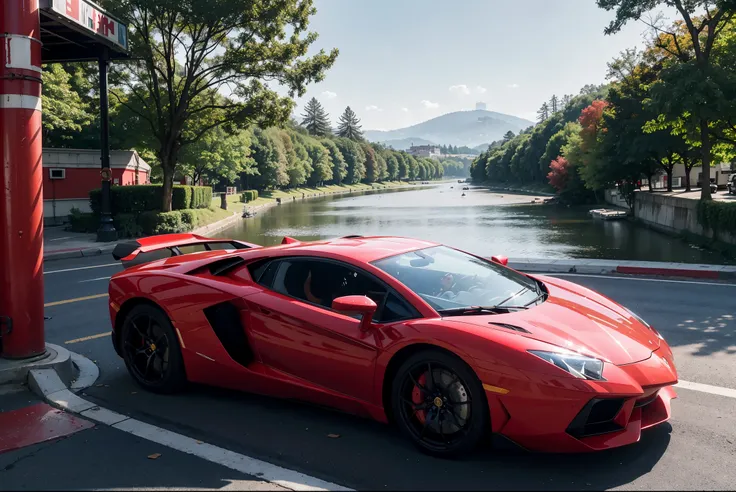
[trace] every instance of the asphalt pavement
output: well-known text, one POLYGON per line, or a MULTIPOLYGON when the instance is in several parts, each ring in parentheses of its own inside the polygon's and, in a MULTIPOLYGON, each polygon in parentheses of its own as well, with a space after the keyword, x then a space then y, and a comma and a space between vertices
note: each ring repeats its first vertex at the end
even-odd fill
MULTIPOLYGON (((135 385, 111 346, 106 294, 108 277, 122 268, 108 255, 48 262, 45 266, 46 312, 46 341, 62 345, 95 361, 101 370, 97 385, 85 390, 86 398, 110 409, 178 433, 325 480, 358 489, 468 490, 515 489, 730 489, 736 481, 736 398, 678 387, 679 398, 673 402, 672 422, 645 432, 640 442, 626 448, 585 455, 538 455, 503 449, 485 449, 463 460, 439 460, 420 454, 393 429, 381 424, 305 404, 196 386, 181 395, 164 396, 147 393, 135 385)), ((736 389, 736 284, 687 280, 559 275, 565 279, 590 287, 625 305, 655 326, 673 347, 680 376, 683 381, 736 389)), ((171 461, 172 470, 181 467, 181 475, 159 478, 142 469, 139 480, 116 480, 105 488, 132 487, 211 487, 214 479, 243 479, 213 465, 195 477, 190 455, 171 461)), ((93 474, 107 473, 102 458, 81 450, 74 466, 93 474)), ((87 434, 102 435, 114 429, 84 431, 64 440, 70 446, 87 434)), ((70 462, 47 462, 42 465, 57 473, 70 462)), ((130 447, 142 446, 133 436, 130 447)), ((111 460, 124 451, 111 451, 111 460)), ((0 472, 0 490, 4 479, 0 472)))

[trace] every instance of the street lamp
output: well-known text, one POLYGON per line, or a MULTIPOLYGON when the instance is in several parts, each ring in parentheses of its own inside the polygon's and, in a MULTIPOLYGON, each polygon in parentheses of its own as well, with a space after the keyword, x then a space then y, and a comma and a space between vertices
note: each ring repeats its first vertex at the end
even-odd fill
POLYGON ((109 54, 107 47, 103 47, 99 60, 100 94, 100 106, 101 134, 100 138, 101 146, 101 190, 100 225, 97 231, 97 241, 102 242, 109 242, 117 240, 117 231, 115 230, 111 213, 111 201, 110 190, 112 175, 110 166, 109 121, 108 80, 109 54))

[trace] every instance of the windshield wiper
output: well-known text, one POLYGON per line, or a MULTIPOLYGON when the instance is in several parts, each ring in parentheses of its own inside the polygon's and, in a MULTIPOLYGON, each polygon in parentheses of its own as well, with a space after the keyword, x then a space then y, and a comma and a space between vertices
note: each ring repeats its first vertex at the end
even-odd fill
POLYGON ((504 307, 497 305, 495 306, 470 306, 438 310, 439 314, 448 316, 457 315, 491 314, 506 313, 512 310, 522 310, 526 308, 514 306, 504 307))
POLYGON ((541 300, 544 299, 547 294, 544 292, 539 292, 536 298, 531 301, 525 304, 524 305, 525 308, 533 304, 535 304, 541 300))

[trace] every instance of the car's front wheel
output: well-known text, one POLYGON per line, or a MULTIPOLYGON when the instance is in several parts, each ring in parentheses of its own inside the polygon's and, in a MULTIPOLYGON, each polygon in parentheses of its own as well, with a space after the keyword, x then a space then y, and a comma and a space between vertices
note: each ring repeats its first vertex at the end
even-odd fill
POLYGON ((482 385, 470 367, 457 357, 439 350, 424 350, 413 355, 402 364, 395 375, 392 386, 392 410, 395 421, 404 433, 424 452, 439 457, 455 457, 473 450, 488 433, 490 419, 487 403, 482 385))
POLYGON ((121 345, 124 361, 130 374, 139 385, 150 391, 160 393, 173 393, 181 390, 186 384, 186 377, 183 360, 177 337, 170 321, 164 312, 157 307, 145 304, 141 304, 133 308, 128 314, 123 323, 121 333, 121 345))

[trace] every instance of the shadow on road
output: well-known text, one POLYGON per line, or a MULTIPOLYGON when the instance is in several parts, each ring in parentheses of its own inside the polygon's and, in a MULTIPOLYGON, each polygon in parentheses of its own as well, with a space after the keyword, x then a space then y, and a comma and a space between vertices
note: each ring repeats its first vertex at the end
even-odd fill
POLYGON ((168 397, 138 391, 124 372, 115 375, 108 388, 92 388, 89 395, 101 403, 108 402, 116 408, 155 424, 221 446, 324 479, 359 489, 454 490, 542 490, 568 490, 607 489, 627 484, 652 470, 668 448, 671 428, 668 424, 645 432, 640 443, 622 449, 582 455, 544 455, 487 447, 466 458, 455 460, 443 460, 427 456, 419 452, 392 427, 306 404, 195 386, 185 393, 168 397))

